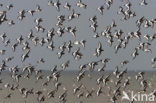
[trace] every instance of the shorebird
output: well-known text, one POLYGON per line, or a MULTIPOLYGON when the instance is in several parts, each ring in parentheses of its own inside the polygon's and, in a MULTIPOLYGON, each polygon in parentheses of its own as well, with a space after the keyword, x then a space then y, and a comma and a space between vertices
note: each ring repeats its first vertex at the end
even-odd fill
POLYGON ((83 3, 82 4, 82 0, 79 0, 76 5, 79 7, 84 8, 86 9, 87 5, 83 3))
POLYGON ((121 14, 125 15, 124 12, 124 11, 123 7, 119 6, 119 12, 118 10, 117 14, 121 14))
POLYGON ((24 10, 23 10, 18 12, 19 14, 18 18, 19 20, 23 20, 23 18, 27 17, 25 15, 26 11, 24 10))
POLYGON ((97 97, 98 96, 102 93, 102 87, 100 85, 96 93, 97 97))
POLYGON ((0 50, 0 53, 1 55, 5 55, 6 51, 7 50, 2 49, 4 50, 0 50))
POLYGON ((129 61, 127 60, 125 60, 119 64, 121 64, 121 68, 122 67, 129 63, 129 61))
POLYGON ((19 38, 17 38, 18 43, 21 44, 24 39, 22 36, 21 34, 19 38))
POLYGON ((146 73, 142 72, 139 72, 136 76, 136 80, 143 79, 144 79, 144 74, 146 73))
POLYGON ((9 5, 5 7, 9 10, 14 7, 13 4, 9 4, 9 5))
POLYGON ((77 98, 83 97, 84 96, 84 92, 83 91, 81 92, 77 95, 77 98))
POLYGON ((136 57, 137 56, 139 55, 137 47, 136 49, 135 47, 135 51, 131 54, 133 58, 133 61, 136 57))
POLYGON ((60 11, 60 6, 61 4, 59 0, 56 0, 58 1, 53 4, 56 8, 57 11, 60 11))
POLYGON ((96 23, 97 22, 97 18, 98 17, 94 16, 90 18, 89 17, 89 21, 93 22, 91 23, 96 23))
POLYGON ((76 25, 73 29, 72 27, 69 32, 71 33, 73 37, 76 37, 76 34, 75 34, 77 30, 76 27, 76 25))
POLYGON ((106 64, 102 64, 104 65, 98 69, 98 73, 99 72, 105 71, 104 68, 105 70, 106 64))
POLYGON ((145 1, 147 0, 141 0, 143 1, 139 4, 143 6, 145 5, 147 5, 149 4, 145 1))
POLYGON ((19 43, 18 42, 14 44, 13 43, 12 48, 13 52, 15 52, 16 48, 17 47, 19 43))
POLYGON ((40 7, 40 5, 36 5, 36 7, 35 11, 37 12, 41 12, 42 10, 40 7))
POLYGON ((98 48, 96 49, 96 53, 92 55, 99 57, 97 56, 100 56, 102 51, 104 51, 102 47, 102 45, 100 41, 98 44, 98 48))
POLYGON ((32 16, 34 16, 34 13, 37 11, 33 10, 28 10, 27 12, 32 16))
POLYGON ((4 99, 11 98, 12 94, 13 93, 8 93, 10 94, 6 94, 8 95, 3 98, 6 98, 4 99))
POLYGON ((112 73, 116 76, 120 73, 117 65, 115 68, 115 71, 112 73))
POLYGON ((151 59, 152 68, 156 68, 156 57, 155 57, 151 59))
POLYGON ((103 81, 104 85, 106 85, 109 80, 109 77, 112 75, 110 74, 104 78, 103 81))
POLYGON ((52 51, 53 51, 55 47, 53 41, 51 41, 47 47, 48 48, 52 51))
POLYGON ((68 51, 68 53, 70 53, 72 46, 73 48, 71 41, 72 40, 70 40, 67 45, 66 48, 68 51))
POLYGON ((80 43, 85 49, 85 45, 87 41, 86 40, 81 40, 80 43))
POLYGON ((65 70, 68 66, 69 68, 69 65, 70 61, 68 59, 68 61, 62 64, 61 65, 62 69, 65 70))
POLYGON ((45 30, 45 28, 44 27, 40 25, 36 25, 35 28, 37 31, 37 32, 41 31, 44 32, 45 30))
POLYGON ((50 70, 52 73, 53 74, 55 72, 57 72, 57 65, 56 65, 50 70))
POLYGON ((58 59, 62 59, 60 58, 65 54, 64 51, 65 50, 62 50, 57 53, 58 57, 58 59))
POLYGON ((130 10, 132 5, 130 1, 128 0, 126 4, 125 5, 128 10, 130 10))
POLYGON ((55 84, 56 92, 62 84, 60 82, 56 82, 55 84))
POLYGON ((97 22, 95 22, 90 25, 90 26, 93 30, 95 33, 97 30, 97 26, 98 28, 97 22))
POLYGON ((92 97, 94 92, 96 91, 92 88, 92 90, 90 91, 87 90, 87 92, 85 96, 86 96, 86 98, 92 97))
POLYGON ((125 88, 128 86, 126 85, 130 85, 129 79, 126 79, 123 85, 124 89, 125 88))
POLYGON ((45 63, 45 61, 42 57, 39 61, 36 62, 40 64, 41 63, 45 63))
POLYGON ((33 21, 37 24, 35 25, 40 25, 41 22, 43 22, 43 19, 41 18, 37 18, 33 21))
POLYGON ((48 98, 54 98, 54 97, 56 90, 51 90, 51 91, 47 93, 48 98))
POLYGON ((116 87, 121 84, 122 78, 119 78, 115 83, 115 85, 116 87))
POLYGON ((2 33, 4 34, 0 35, 0 38, 2 39, 2 43, 3 41, 4 43, 7 36, 6 33, 2 33))
POLYGON ((10 39, 9 39, 5 41, 5 46, 9 46, 7 45, 10 44, 10 39))
POLYGON ((59 37, 61 37, 64 33, 65 35, 65 28, 62 28, 60 26, 56 32, 59 37))
POLYGON ((64 6, 64 8, 66 8, 68 10, 72 9, 71 8, 71 6, 67 1, 64 6))
POLYGON ((45 100, 45 96, 44 95, 40 97, 38 97, 38 99, 39 103, 46 101, 45 100))
POLYGON ((40 41, 39 42, 40 45, 42 46, 46 43, 45 38, 42 37, 40 41))
POLYGON ((12 20, 11 19, 8 23, 9 26, 11 26, 15 25, 14 21, 12 20))
POLYGON ((36 47, 37 45, 37 44, 39 40, 39 39, 36 35, 35 38, 34 36, 32 40, 34 44, 36 47))
POLYGON ((81 59, 83 55, 80 51, 80 48, 79 48, 71 54, 73 55, 73 56, 75 60, 77 60, 81 59))
POLYGON ((141 88, 142 86, 142 91, 146 92, 147 86, 148 88, 148 84, 147 80, 143 80, 140 82, 141 88))
POLYGON ((29 57, 30 50, 25 53, 27 54, 24 54, 21 56, 22 60, 23 63, 27 57, 28 59, 29 57))
POLYGON ((105 9, 103 5, 99 7, 98 6, 98 11, 99 11, 102 16, 103 14, 104 9, 105 9))
POLYGON ((117 98, 116 97, 114 94, 110 99, 110 100, 112 103, 116 103, 117 98))
POLYGON ((77 77, 76 78, 78 83, 83 77, 84 79, 85 73, 85 71, 83 71, 79 73, 77 77))
POLYGON ((54 6, 54 4, 52 0, 48 1, 48 6, 54 6))
POLYGON ((12 61, 14 58, 15 57, 8 57, 7 59, 6 57, 6 62, 12 61))
POLYGON ((110 8, 113 3, 113 0, 108 0, 106 1, 107 9, 111 9, 110 8))
POLYGON ((76 86, 73 90, 73 94, 75 94, 79 91, 82 86, 82 84, 78 86, 76 86))
POLYGON ((103 76, 105 75, 100 76, 97 80, 96 80, 98 85, 103 82, 103 76))
POLYGON ((27 39, 32 39, 34 37, 33 34, 33 30, 31 28, 30 32, 27 37, 29 38, 27 39))
POLYGON ((116 27, 117 26, 114 19, 112 21, 111 28, 116 27))

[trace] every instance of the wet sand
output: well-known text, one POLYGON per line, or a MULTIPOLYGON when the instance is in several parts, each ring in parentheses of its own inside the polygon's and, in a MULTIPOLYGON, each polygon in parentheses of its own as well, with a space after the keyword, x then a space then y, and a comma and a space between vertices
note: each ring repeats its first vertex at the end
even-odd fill
MULTIPOLYGON (((105 77, 112 72, 106 72, 102 73, 94 72, 91 73, 87 72, 85 73, 85 77, 79 82, 76 81, 76 75, 78 75, 78 72, 74 71, 67 71, 69 72, 65 72, 61 73, 61 76, 59 80, 62 84, 59 88, 57 92, 55 93, 54 98, 46 98, 44 102, 42 103, 59 103, 60 99, 58 97, 64 92, 63 88, 65 87, 68 91, 67 92, 67 103, 79 103, 80 101, 84 101, 81 103, 111 103, 110 99, 111 93, 108 97, 109 91, 108 86, 112 88, 112 91, 117 88, 119 88, 114 86, 114 81, 116 81, 117 80, 113 74, 112 73, 111 78, 110 80, 106 86, 103 85, 105 84, 100 84, 102 88, 102 93, 98 96, 96 96, 96 91, 97 91, 99 87, 97 84, 96 79, 100 77, 103 73, 105 77), (81 88, 76 94, 73 94, 74 83, 76 85, 82 84, 86 87, 85 88, 81 88), (94 91, 92 97, 87 98, 85 97, 87 90, 91 91, 92 89, 96 90, 94 91), (83 92, 84 94, 85 95, 79 98, 78 99, 77 95, 83 92), (87 75, 90 74, 90 76, 87 75)), ((4 88, 4 84, 8 83, 7 82, 11 84, 18 84, 17 82, 12 80, 9 74, 9 73, 6 72, 1 74, 2 82, 4 82, 0 84, 1 91, 0 89, 0 103, 38 103, 36 94, 31 94, 26 98, 21 94, 20 93, 18 89, 14 90, 15 91, 7 89, 9 88, 4 88), (10 98, 4 98, 10 93, 12 94, 10 98)), ((34 88, 34 92, 38 90, 44 91, 42 92, 44 93, 40 96, 45 95, 43 96, 47 97, 47 93, 51 90, 55 90, 54 83, 53 79, 49 82, 48 86, 42 86, 42 83, 46 81, 46 76, 50 73, 46 71, 42 74, 39 75, 43 75, 43 79, 37 81, 35 75, 31 75, 29 79, 24 78, 20 78, 19 83, 19 87, 17 88, 21 88, 24 87, 28 89, 34 88)), ((121 87, 126 78, 130 78, 130 85, 125 88, 124 91, 133 91, 137 93, 139 90, 140 92, 140 86, 139 82, 135 80, 135 76, 137 73, 133 72, 129 72, 131 73, 125 74, 121 84, 121 87)), ((156 76, 155 72, 146 72, 145 75, 144 79, 147 80, 150 85, 149 86, 146 93, 150 93, 152 91, 156 88, 156 76)), ((121 101, 122 94, 121 94, 116 103, 129 103, 129 101, 125 100, 121 101)), ((123 89, 124 88, 121 88, 121 92, 123 89)), ((143 103, 145 102, 138 102, 139 103, 143 103)), ((154 103, 156 102, 150 102, 149 103, 154 103)), ((146 102, 144 103, 148 103, 148 102, 146 102)))

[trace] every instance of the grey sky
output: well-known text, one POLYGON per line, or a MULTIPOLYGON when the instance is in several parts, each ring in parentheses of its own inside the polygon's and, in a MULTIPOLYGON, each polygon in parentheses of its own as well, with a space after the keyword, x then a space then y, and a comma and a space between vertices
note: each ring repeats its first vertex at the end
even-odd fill
MULTIPOLYGON (((131 55, 134 50, 135 46, 139 44, 139 40, 135 39, 129 42, 127 49, 120 49, 116 55, 114 50, 115 42, 112 47, 109 47, 106 39, 102 36, 96 39, 92 38, 94 34, 92 30, 89 26, 91 24, 88 19, 96 15, 98 19, 98 27, 97 32, 100 33, 105 30, 107 26, 111 24, 113 19, 116 21, 117 27, 116 29, 122 29, 125 36, 129 32, 138 30, 135 24, 136 20, 144 16, 148 19, 156 18, 155 9, 156 11, 156 0, 147 0, 148 4, 147 6, 140 6, 139 4, 142 0, 130 0, 132 3, 132 10, 135 11, 137 16, 128 20, 129 21, 121 22, 121 15, 117 15, 118 7, 122 6, 126 3, 119 0, 115 0, 110 10, 105 10, 102 16, 97 10, 97 8, 105 3, 105 0, 81 0, 88 5, 87 9, 80 8, 76 6, 76 0, 64 0, 60 0, 61 4, 61 11, 57 12, 55 7, 47 5, 48 0, 1 0, 0 2, 5 6, 0 7, 0 11, 7 10, 6 7, 7 5, 12 4, 14 5, 14 8, 7 12, 7 18, 15 21, 15 25, 10 27, 6 22, 0 25, 0 35, 5 31, 7 35, 11 40, 11 44, 16 43, 16 38, 21 35, 26 38, 31 29, 33 29, 34 34, 40 37, 46 37, 47 31, 53 27, 56 31, 58 27, 54 26, 57 22, 57 16, 62 15, 66 15, 66 19, 72 12, 62 8, 66 1, 67 1, 72 5, 72 9, 75 9, 75 12, 81 13, 80 19, 75 19, 69 22, 65 21, 64 24, 66 26, 76 26, 78 31, 76 33, 76 38, 73 38, 71 34, 65 33, 62 37, 54 36, 54 44, 56 47, 53 52, 46 48, 47 43, 42 47, 39 45, 36 47, 33 46, 32 41, 28 41, 32 48, 29 58, 21 65, 21 55, 26 52, 21 50, 22 46, 18 46, 16 51, 17 52, 13 53, 10 45, 6 48, 2 42, 0 44, 0 49, 6 49, 7 51, 5 56, 1 56, 0 59, 2 60, 6 57, 14 55, 16 59, 12 62, 8 63, 9 66, 14 66, 18 65, 21 67, 29 63, 36 66, 36 61, 40 59, 40 58, 44 58, 46 62, 37 66, 37 68, 42 69, 51 69, 56 63, 58 66, 68 60, 71 60, 69 70, 76 70, 80 64, 84 64, 92 61, 96 61, 106 57, 111 58, 111 63, 108 63, 106 70, 111 70, 123 60, 128 60, 131 62, 123 68, 129 68, 129 70, 154 70, 151 66, 151 58, 156 57, 156 41, 152 41, 152 45, 150 48, 152 49, 152 53, 139 52, 139 56, 133 61, 131 55), (86 39, 86 48, 81 48, 80 53, 81 51, 84 55, 81 60, 77 61, 73 58, 72 54, 67 53, 59 61, 57 54, 59 46, 66 42, 77 40, 81 40, 86 39), (41 12, 35 13, 33 17, 30 14, 26 13, 26 17, 21 21, 17 20, 18 11, 24 10, 36 9, 36 4, 39 4, 42 10, 41 12), (45 33, 40 32, 36 32, 34 20, 36 18, 43 18, 42 26, 46 28, 45 33), (104 49, 104 51, 101 56, 97 58, 97 57, 93 56, 94 53, 99 41, 101 41, 104 49)), ((143 35, 146 33, 151 35, 155 33, 156 27, 152 29, 145 29, 142 27, 141 31, 143 35)), ((80 46, 75 46, 72 50, 72 52, 78 48, 80 46)), ((145 42, 144 38, 141 42, 145 42)))

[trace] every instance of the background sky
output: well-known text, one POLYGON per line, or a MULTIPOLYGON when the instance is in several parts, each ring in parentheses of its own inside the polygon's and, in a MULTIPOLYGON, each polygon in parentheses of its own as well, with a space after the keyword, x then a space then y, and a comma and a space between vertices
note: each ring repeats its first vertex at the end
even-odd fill
MULTIPOLYGON (((14 55, 15 59, 11 62, 6 65, 13 66, 19 65, 20 68, 30 63, 33 65, 37 65, 37 68, 47 70, 51 69, 55 64, 60 65, 70 59, 70 65, 68 70, 77 70, 80 64, 85 64, 90 62, 99 60, 103 58, 111 58, 111 62, 107 64, 106 70, 114 70, 115 66, 119 64, 122 60, 128 60, 131 62, 123 68, 127 68, 126 67, 130 70, 154 70, 151 66, 151 59, 156 56, 156 41, 152 41, 152 45, 150 48, 152 49, 152 53, 147 53, 140 51, 139 55, 136 59, 132 61, 131 53, 134 52, 134 48, 138 45, 140 41, 134 39, 128 44, 126 49, 120 49, 116 55, 114 52, 114 45, 111 47, 109 47, 105 37, 101 36, 102 37, 96 39, 92 37, 94 34, 92 30, 93 29, 88 26, 92 23, 89 20, 90 17, 97 16, 97 20, 98 24, 97 32, 100 33, 105 30, 107 26, 111 24, 113 19, 115 20, 117 25, 116 29, 122 29, 125 33, 122 35, 126 35, 130 32, 135 32, 137 29, 135 22, 144 15, 146 19, 150 19, 156 18, 156 14, 155 12, 156 8, 155 3, 156 5, 156 0, 147 0, 148 4, 147 6, 140 6, 139 3, 143 0, 130 0, 132 4, 131 10, 135 11, 137 16, 128 20, 129 21, 121 22, 120 20, 122 16, 117 14, 118 9, 119 11, 119 6, 124 6, 125 2, 121 2, 121 0, 114 0, 114 2, 110 9, 111 10, 104 10, 104 15, 101 15, 97 10, 97 8, 105 3, 105 0, 81 0, 88 5, 86 9, 80 8, 76 6, 76 0, 65 0, 60 0, 61 6, 60 12, 57 12, 55 7, 46 5, 48 4, 48 0, 1 0, 0 3, 2 3, 4 7, 0 7, 0 11, 7 10, 6 6, 13 3, 14 7, 9 11, 7 11, 7 19, 15 21, 15 25, 10 27, 7 22, 0 24, 0 34, 5 32, 7 35, 7 39, 11 38, 11 44, 17 43, 16 39, 21 35, 26 38, 31 29, 33 29, 33 35, 40 37, 46 37, 47 31, 52 28, 59 29, 55 25, 57 22, 57 16, 62 15, 66 15, 66 19, 72 12, 62 8, 66 1, 67 1, 72 5, 72 9, 75 9, 75 13, 81 13, 80 19, 74 19, 69 22, 65 21, 64 24, 66 26, 77 26, 76 38, 72 37, 72 35, 66 32, 62 37, 54 36, 54 44, 56 47, 53 52, 46 48, 47 44, 42 47, 39 45, 34 47, 31 41, 27 40, 30 44, 31 48, 30 58, 26 59, 25 63, 21 63, 21 55, 27 51, 22 51, 22 45, 18 45, 16 52, 12 52, 11 45, 6 48, 2 42, 0 42, 0 50, 4 49, 7 50, 4 56, 0 56, 1 62, 4 58, 9 57, 14 55), (65 54, 59 61, 57 54, 59 46, 66 42, 77 40, 82 40, 82 39, 86 40, 86 47, 82 49, 82 46, 74 46, 72 52, 76 50, 79 47, 81 47, 80 53, 81 51, 84 55, 81 60, 77 61, 73 58, 72 54, 65 54), (26 13, 26 17, 21 22, 17 19, 19 11, 24 10, 36 9, 36 5, 40 5, 42 12, 35 13, 33 17, 28 13, 26 13), (34 20, 36 18, 43 18, 42 26, 46 28, 46 30, 44 33, 40 32, 36 32, 34 20), (101 56, 97 58, 97 57, 93 56, 98 45, 98 41, 101 41, 104 49, 101 56), (43 58, 46 62, 43 64, 39 64, 35 63, 41 58, 43 58)), ((152 35, 155 33, 156 27, 147 29, 142 27, 141 31, 143 35, 147 33, 152 35)), ((144 38, 141 42, 145 42, 144 38)))

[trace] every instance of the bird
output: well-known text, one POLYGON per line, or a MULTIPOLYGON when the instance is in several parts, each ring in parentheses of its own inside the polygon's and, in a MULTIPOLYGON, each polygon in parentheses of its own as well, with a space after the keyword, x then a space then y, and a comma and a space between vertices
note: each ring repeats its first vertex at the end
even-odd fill
POLYGON ((21 22, 26 16, 25 15, 26 11, 24 10, 18 12, 19 14, 18 18, 21 22))
POLYGON ((61 3, 60 4, 59 0, 56 0, 58 1, 53 4, 56 8, 57 11, 60 11, 60 7, 61 3))
POLYGON ((17 38, 18 43, 21 44, 24 39, 22 36, 21 34, 19 38, 17 38))
POLYGON ((85 45, 87 41, 86 40, 81 40, 80 43, 85 49, 85 45))
MULTIPOLYGON (((78 86, 76 86, 73 90, 73 94, 75 94, 79 91, 82 86, 82 84, 78 86)), ((74 86, 74 85, 73 84, 73 86, 74 86)))
POLYGON ((52 0, 48 1, 48 6, 54 6, 54 4, 52 0))
POLYGON ((71 10, 71 6, 67 1, 64 6, 64 8, 68 9, 66 10, 71 10))
MULTIPOLYGON (((156 93, 154 82, 155 75, 152 75, 156 67, 156 59, 153 48, 156 38, 156 34, 151 32, 155 28, 156 19, 149 14, 148 16, 142 16, 138 13, 139 11, 135 6, 141 7, 141 6, 149 12, 148 8, 152 2, 148 2, 145 0, 137 1, 134 6, 134 1, 125 0, 121 0, 119 4, 114 4, 114 0, 105 0, 105 2, 94 1, 98 4, 91 5, 91 4, 81 0, 73 1, 48 0, 47 2, 32 2, 33 5, 29 5, 30 7, 23 7, 16 3, 5 3, 1 0, 0 7, 1 8, 0 15, 0 22, 1 28, 0 41, 0 91, 4 92, 7 91, 7 93, 2 95, 1 102, 17 99, 15 96, 22 96, 21 101, 25 102, 31 102, 30 99, 35 99, 32 101, 41 103, 45 102, 47 103, 51 101, 62 103, 72 102, 79 103, 88 102, 88 100, 94 99, 95 100, 90 102, 96 102, 101 98, 106 98, 111 99, 107 102, 117 103, 121 99, 125 99, 134 86, 136 90, 139 88, 139 93, 150 93, 156 96, 156 93), (137 64, 139 55, 144 56, 144 53, 147 57, 147 65, 143 64, 144 68, 150 66, 147 71, 153 68, 152 73, 146 74, 146 71, 140 69, 138 72, 131 73, 130 68, 132 64, 135 69, 134 60, 137 64), (130 23, 131 27, 133 26, 133 30, 127 27, 127 23, 130 23), (113 15, 108 15, 106 14, 113 13, 113 15)), ((135 102, 135 99, 127 101, 131 103, 135 102)))
POLYGON ((110 74, 104 78, 103 81, 104 85, 107 85, 105 84, 109 81, 109 77, 112 75, 110 74))
POLYGON ((33 21, 37 24, 35 25, 40 25, 41 22, 43 22, 43 19, 41 18, 37 18, 33 21))
POLYGON ((41 12, 42 10, 40 7, 40 5, 36 5, 36 7, 35 11, 37 12, 41 12))
POLYGON ((12 20, 11 19, 8 23, 9 26, 11 26, 15 25, 14 21, 12 20))
POLYGON ((109 9, 113 3, 113 0, 108 0, 106 1, 107 9, 109 9))
POLYGON ((9 4, 9 5, 5 7, 9 10, 14 7, 13 4, 9 4))
POLYGON ((90 26, 93 30, 95 33, 97 30, 97 28, 98 26, 96 22, 94 24, 93 22, 90 26))
POLYGON ((72 54, 75 60, 77 60, 81 59, 83 55, 80 51, 80 48, 77 48, 79 49, 75 49, 77 50, 72 53, 72 54))
POLYGON ((28 57, 29 59, 29 55, 30 51, 29 49, 26 53, 27 54, 24 54, 21 56, 22 60, 23 63, 28 57))
POLYGON ((136 49, 135 47, 135 51, 131 54, 133 58, 133 61, 136 57, 137 56, 139 55, 137 47, 136 49))
POLYGON ((52 90, 47 93, 48 98, 54 98, 54 97, 56 90, 52 90))
POLYGON ((18 42, 14 44, 13 43, 12 48, 12 49, 14 53, 19 43, 18 42))
POLYGON ((34 13, 37 11, 35 10, 28 10, 27 12, 32 16, 34 16, 34 13))
POLYGON ((34 44, 36 47, 37 45, 37 44, 39 40, 39 39, 36 35, 35 38, 34 36, 32 40, 34 44))
POLYGON ((103 14, 104 9, 105 9, 103 5, 99 7, 98 6, 98 11, 99 11, 102 16, 103 14))
POLYGON ((75 26, 74 28, 71 28, 69 32, 71 33, 73 37, 76 37, 76 34, 75 34, 77 30, 75 26))
POLYGON ((65 54, 63 50, 62 50, 57 53, 58 57, 58 59, 62 59, 60 58, 65 54))
POLYGON ((87 5, 83 3, 82 4, 82 0, 79 0, 76 5, 79 7, 84 8, 86 9, 87 7, 87 5))
POLYGON ((70 61, 68 59, 68 61, 62 64, 61 65, 62 69, 65 70, 69 65, 70 61))
POLYGON ((4 33, 1 35, 0 36, 2 40, 2 42, 5 42, 6 37, 7 37, 6 33, 4 33))
POLYGON ((104 75, 101 76, 96 80, 98 85, 103 82, 103 79, 104 75))
POLYGON ((147 0, 142 0, 143 1, 139 4, 142 6, 147 5, 149 4, 145 1, 147 0))
POLYGON ((96 93, 96 96, 99 96, 102 92, 102 87, 99 87, 96 93))
POLYGON ((98 44, 98 48, 96 49, 96 53, 92 55, 99 57, 97 56, 100 56, 102 51, 104 51, 102 47, 102 45, 100 41, 98 44))

